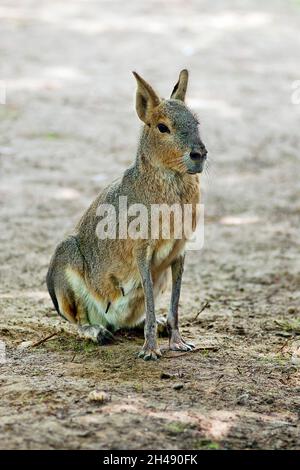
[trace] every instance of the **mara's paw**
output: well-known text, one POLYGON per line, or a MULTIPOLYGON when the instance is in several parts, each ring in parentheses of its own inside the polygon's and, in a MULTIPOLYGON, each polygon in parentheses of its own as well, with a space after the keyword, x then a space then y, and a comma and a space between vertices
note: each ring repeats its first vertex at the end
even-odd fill
POLYGON ((88 339, 100 345, 103 345, 108 343, 111 342, 114 338, 113 334, 108 330, 104 327, 100 326, 96 326, 87 325, 83 326, 79 326, 79 335, 81 338, 88 339))
POLYGON ((169 344, 169 349, 175 351, 181 351, 183 352, 192 351, 195 347, 194 343, 188 342, 183 339, 178 331, 171 333, 170 343, 169 344))
POLYGON ((154 360, 156 361, 157 360, 162 356, 161 350, 157 347, 151 348, 144 346, 142 350, 138 353, 138 357, 144 359, 145 361, 154 360))
POLYGON ((113 335, 110 331, 105 328, 101 328, 97 335, 97 343, 100 345, 104 345, 110 343, 114 340, 114 336, 113 335))

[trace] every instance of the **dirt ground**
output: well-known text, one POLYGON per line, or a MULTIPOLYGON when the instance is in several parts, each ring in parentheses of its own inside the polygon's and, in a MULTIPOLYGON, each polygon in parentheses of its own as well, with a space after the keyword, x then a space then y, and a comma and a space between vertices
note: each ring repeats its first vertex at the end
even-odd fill
MULTIPOLYGON (((300 307, 299 232, 300 198, 299 131, 300 105, 292 104, 292 83, 300 78, 300 2, 290 0, 204 1, 82 1, 2 0, 0 8, 1 36, 1 81, 6 83, 6 104, 0 105, 1 230, 0 235, 0 337, 6 346, 6 362, 1 363, 0 446, 7 449, 257 449, 295 449, 300 447, 300 338, 300 307), (140 125, 134 110, 135 82, 130 70, 137 70, 157 88, 162 96, 168 96, 182 67, 190 68, 189 105, 200 115, 202 138, 210 152, 209 172, 201 177, 205 207, 205 244, 202 252, 188 252, 180 305, 182 332, 197 344, 196 352, 185 354, 166 352, 158 363, 146 363, 134 356, 144 342, 141 336, 119 333, 114 344, 102 348, 77 339, 74 330, 56 315, 46 290, 45 273, 56 244, 64 237, 106 182, 120 175, 134 158, 140 125), (90 391, 106 392, 109 401, 88 401, 90 391), (48 341, 36 343, 54 333, 48 341)), ((166 295, 157 311, 164 316, 169 303, 166 295)), ((167 339, 161 338, 162 347, 167 347, 167 339)))

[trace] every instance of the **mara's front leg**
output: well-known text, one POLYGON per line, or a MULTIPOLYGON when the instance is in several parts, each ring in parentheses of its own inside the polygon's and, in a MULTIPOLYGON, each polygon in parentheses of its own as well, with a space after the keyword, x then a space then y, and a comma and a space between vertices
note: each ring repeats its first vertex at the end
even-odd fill
POLYGON ((172 272, 172 288, 171 303, 170 308, 167 319, 167 325, 169 333, 169 346, 171 350, 180 351, 189 351, 194 348, 194 344, 186 342, 182 337, 179 331, 178 320, 178 309, 180 294, 182 277, 184 266, 184 255, 182 255, 173 262, 171 266, 172 272))
POLYGON ((145 300, 145 308, 146 314, 144 331, 145 337, 145 343, 139 355, 141 357, 145 360, 156 360, 161 356, 161 352, 158 346, 157 337, 157 324, 155 314, 153 286, 151 271, 151 262, 152 254, 150 251, 150 247, 145 247, 140 249, 137 255, 137 262, 142 282, 145 300))

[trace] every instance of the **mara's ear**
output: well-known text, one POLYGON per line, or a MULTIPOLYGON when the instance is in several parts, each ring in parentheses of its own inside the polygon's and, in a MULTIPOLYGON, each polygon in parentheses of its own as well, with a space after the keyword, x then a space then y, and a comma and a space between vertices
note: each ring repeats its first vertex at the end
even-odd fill
POLYGON ((141 120, 147 124, 149 124, 150 116, 154 108, 158 106, 160 102, 160 98, 158 96, 149 84, 141 77, 135 72, 133 72, 133 76, 134 75, 137 81, 136 104, 136 110, 138 115, 141 120))
POLYGON ((188 80, 188 71, 184 68, 180 73, 178 81, 175 86, 173 90, 171 95, 171 99, 175 99, 180 100, 184 102, 187 88, 188 80))

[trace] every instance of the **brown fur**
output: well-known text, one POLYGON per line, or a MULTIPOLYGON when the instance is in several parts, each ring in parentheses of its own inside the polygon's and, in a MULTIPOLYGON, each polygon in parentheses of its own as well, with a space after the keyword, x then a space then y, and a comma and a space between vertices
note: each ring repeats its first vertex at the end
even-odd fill
POLYGON ((100 240, 95 233, 99 220, 97 209, 101 203, 111 203, 117 208, 118 196, 127 196, 129 205, 135 203, 142 203, 150 210, 152 204, 183 204, 188 203, 193 205, 193 223, 194 229, 196 224, 196 205, 200 199, 198 175, 187 173, 195 170, 195 164, 188 159, 191 150, 201 152, 204 147, 198 135, 196 119, 183 103, 187 84, 187 71, 182 71, 178 83, 174 88, 171 100, 161 100, 150 86, 138 74, 134 73, 138 84, 136 104, 137 114, 144 123, 135 164, 126 171, 121 179, 117 180, 100 193, 80 220, 73 235, 69 237, 58 246, 51 261, 47 277, 48 288, 55 306, 59 313, 67 319, 80 325, 98 325, 115 329, 126 326, 133 326, 142 321, 145 310, 145 294, 138 263, 139 253, 146 252, 149 260, 154 292, 155 296, 163 289, 167 281, 169 269, 182 253, 184 249, 185 240, 174 240, 172 225, 170 240, 156 240, 110 239, 100 240), (163 134, 157 129, 158 124, 165 124, 171 132, 163 134), (166 250, 162 259, 159 254, 166 250))

